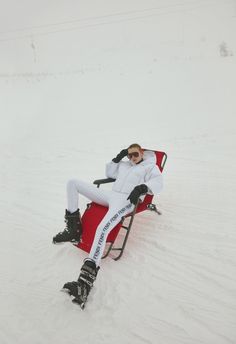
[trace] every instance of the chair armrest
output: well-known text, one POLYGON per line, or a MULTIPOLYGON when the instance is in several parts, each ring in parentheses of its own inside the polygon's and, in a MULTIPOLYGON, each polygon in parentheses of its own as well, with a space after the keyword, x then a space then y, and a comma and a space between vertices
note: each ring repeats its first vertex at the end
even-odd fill
POLYGON ((117 179, 109 178, 105 178, 103 179, 99 179, 94 181, 93 184, 97 185, 98 188, 100 185, 100 184, 104 184, 113 182, 117 179))

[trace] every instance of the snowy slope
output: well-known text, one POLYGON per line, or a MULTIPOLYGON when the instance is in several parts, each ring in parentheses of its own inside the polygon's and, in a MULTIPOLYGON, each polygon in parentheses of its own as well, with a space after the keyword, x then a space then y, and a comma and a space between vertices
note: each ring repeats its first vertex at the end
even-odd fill
MULTIPOLYGON (((235 215, 236 171, 235 159, 236 69, 235 19, 236 9, 235 1, 158 1, 90 1, 48 1, 34 2, 25 0, 20 3, 10 0, 0 15, 0 147, 1 151, 0 170, 1 241, 0 246, 0 342, 4 344, 99 343, 223 344, 236 343, 236 219, 235 215), (138 214, 124 255, 118 263, 109 258, 103 261, 97 280, 86 308, 83 312, 59 291, 64 283, 77 278, 85 253, 68 244, 57 246, 51 245, 52 236, 64 227, 63 217, 66 204, 65 186, 68 178, 75 177, 90 181, 104 176, 104 165, 122 149, 135 141, 145 147, 167 151, 168 159, 164 173, 165 189, 156 201, 163 212, 162 217, 152 213, 138 214)), ((85 208, 87 200, 81 197, 81 209, 85 208)))

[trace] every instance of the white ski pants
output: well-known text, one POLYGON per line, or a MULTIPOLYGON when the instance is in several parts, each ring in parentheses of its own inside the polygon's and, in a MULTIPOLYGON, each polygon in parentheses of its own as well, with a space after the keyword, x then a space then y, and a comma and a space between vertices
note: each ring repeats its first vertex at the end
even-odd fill
POLYGON ((105 190, 98 188, 94 185, 80 180, 74 179, 70 179, 67 184, 67 191, 68 209, 71 213, 77 210, 79 206, 79 194, 80 194, 86 197, 90 200, 101 205, 106 206, 109 208, 105 216, 98 226, 91 250, 89 254, 89 258, 95 261, 96 265, 99 266, 105 247, 107 237, 111 230, 121 221, 122 217, 133 211, 134 205, 130 203, 127 199, 128 195, 123 193, 119 193, 114 191, 105 190))

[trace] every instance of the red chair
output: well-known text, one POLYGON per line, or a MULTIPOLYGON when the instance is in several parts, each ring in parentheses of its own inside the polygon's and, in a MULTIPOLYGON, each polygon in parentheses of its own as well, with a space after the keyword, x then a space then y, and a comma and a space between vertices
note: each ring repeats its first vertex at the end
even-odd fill
MULTIPOLYGON (((117 251, 120 253, 113 260, 118 260, 123 254, 130 231, 134 218, 135 214, 143 211, 148 209, 155 211, 159 214, 160 213, 154 204, 152 204, 153 195, 147 194, 145 197, 143 202, 138 204, 133 211, 133 212, 123 217, 121 222, 112 229, 107 238, 106 243, 106 251, 103 258, 107 257, 111 251, 117 251), (125 228, 126 232, 121 243, 121 246, 117 247, 114 247, 115 242, 119 232, 121 228, 125 228), (129 221, 128 225, 123 225, 124 221, 127 217, 129 221)), ((83 231, 80 244, 75 245, 79 248, 89 253, 96 233, 96 229, 108 210, 108 208, 100 205, 94 202, 92 202, 87 205, 87 208, 84 213, 82 217, 82 225, 83 231)), ((154 157, 156 160, 156 164, 162 173, 167 157, 166 153, 159 151, 154 151, 147 149, 143 150, 148 151, 154 152, 154 157)), ((102 179, 96 180, 94 182, 98 187, 102 184, 113 182, 116 180, 111 178, 102 179)))

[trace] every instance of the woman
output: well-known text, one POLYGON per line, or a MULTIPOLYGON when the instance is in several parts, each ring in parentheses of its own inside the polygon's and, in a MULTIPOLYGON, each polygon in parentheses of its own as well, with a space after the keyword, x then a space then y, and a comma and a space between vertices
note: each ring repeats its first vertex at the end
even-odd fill
POLYGON ((76 298, 72 301, 84 304, 96 278, 105 246, 107 237, 111 230, 121 221, 122 217, 132 212, 139 199, 142 200, 147 193, 155 194, 160 192, 163 186, 162 175, 157 166, 152 154, 150 155, 143 151, 139 144, 134 143, 129 146, 128 149, 124 149, 106 165, 106 176, 112 178, 116 179, 114 183, 111 191, 98 188, 94 185, 75 179, 69 180, 67 187, 68 208, 65 215, 67 226, 64 231, 57 234, 53 239, 54 243, 69 241, 79 241, 82 231, 80 212, 78 207, 80 194, 101 205, 108 207, 108 211, 103 219, 97 228, 95 237, 88 257, 84 262, 77 282, 69 282, 64 285, 64 289, 76 298), (129 161, 121 161, 126 155, 129 161))

